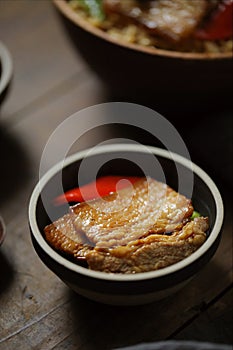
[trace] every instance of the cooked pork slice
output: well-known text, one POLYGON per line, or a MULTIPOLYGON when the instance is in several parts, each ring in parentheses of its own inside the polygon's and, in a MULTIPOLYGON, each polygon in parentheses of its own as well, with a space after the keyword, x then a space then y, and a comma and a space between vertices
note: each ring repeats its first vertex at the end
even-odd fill
POLYGON ((50 244, 52 246, 56 249, 78 258, 84 258, 87 251, 89 251, 91 248, 86 237, 80 231, 76 231, 75 226, 74 228, 72 214, 66 214, 53 223, 45 227, 44 231, 46 239, 50 244))
POLYGON ((143 178, 137 182, 132 186, 111 194, 108 196, 88 202, 81 203, 71 208, 73 215, 73 223, 77 232, 83 232, 94 247, 107 248, 125 245, 140 238, 145 237, 151 234, 160 234, 176 230, 181 229, 193 211, 192 203, 184 196, 176 192, 165 184, 150 178, 143 178))
POLYGON ((208 218, 199 217, 187 223, 180 231, 174 232, 171 236, 154 234, 134 242, 129 243, 128 245, 110 249, 101 249, 95 248, 86 254, 86 259, 91 269, 105 272, 120 273, 138 273, 156 270, 173 264, 189 256, 203 244, 206 238, 206 232, 208 228, 208 218))
POLYGON ((118 14, 123 20, 127 19, 135 22, 143 26, 150 33, 172 41, 177 42, 188 37, 197 27, 205 15, 208 9, 208 2, 205 0, 145 0, 141 1, 137 0, 104 0, 104 9, 107 14, 118 14))

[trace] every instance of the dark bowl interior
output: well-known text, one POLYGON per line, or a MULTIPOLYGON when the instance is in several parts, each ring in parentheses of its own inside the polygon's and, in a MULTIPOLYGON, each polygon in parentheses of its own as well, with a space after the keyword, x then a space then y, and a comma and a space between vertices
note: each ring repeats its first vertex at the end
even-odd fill
MULTIPOLYGON (((101 154, 93 155, 88 159, 90 160, 88 173, 86 173, 82 183, 78 185, 77 178, 78 171, 81 161, 79 160, 65 167, 62 171, 62 186, 65 191, 94 180, 93 175, 95 171, 95 167, 97 163, 105 164, 98 171, 98 176, 111 175, 142 176, 146 175, 155 178, 156 180, 163 181, 162 176, 156 167, 150 167, 151 161, 151 155, 142 152, 134 153, 135 157, 133 162, 129 160, 132 156, 132 152, 122 151, 111 152, 112 160, 106 162, 106 154, 101 154), (140 164, 144 165, 147 170, 146 174, 135 164, 135 160, 140 164)), ((38 221, 38 225, 42 235, 44 227, 51 223, 51 217, 53 221, 65 214, 67 210, 67 206, 53 206, 52 199, 59 195, 58 191, 61 173, 59 172, 51 178, 42 191, 43 202, 40 196, 37 204, 36 215, 38 221), (49 210, 49 218, 46 212, 49 210)), ((208 187, 199 176, 194 174, 194 186, 192 200, 194 208, 204 216, 208 216, 210 221, 210 232, 214 224, 216 215, 216 207, 214 199, 208 187)), ((176 190, 178 189, 177 165, 172 160, 155 155, 165 174, 167 184, 176 190)), ((191 170, 180 164, 179 165, 179 174, 181 171, 184 178, 189 176, 191 170)), ((186 195, 190 192, 185 182, 182 188, 183 194, 186 195)))
MULTIPOLYGON (((89 157, 90 162, 88 171, 83 178, 83 182, 78 184, 77 179, 77 174, 82 160, 77 160, 66 166, 51 177, 45 185, 35 204, 35 211, 36 220, 40 233, 44 237, 43 229, 47 225, 67 212, 67 206, 56 207, 52 204, 52 200, 60 194, 58 188, 62 176, 62 184, 65 191, 94 180, 93 175, 95 173, 96 165, 99 161, 104 165, 99 169, 98 176, 109 175, 123 175, 142 176, 147 175, 159 180, 164 181, 159 171, 161 166, 166 178, 166 183, 175 189, 178 187, 178 178, 177 173, 182 173, 183 177, 189 177, 191 170, 180 164, 176 165, 173 161, 162 156, 154 155, 158 161, 158 169, 151 166, 151 156, 144 152, 120 151, 115 150, 110 153, 111 160, 107 162, 106 153, 95 154, 89 157), (147 169, 145 175, 142 171, 136 164, 141 164, 143 169, 147 169)), ((103 295, 107 294, 115 297, 116 295, 141 296, 150 293, 160 293, 172 289, 188 280, 202 268, 211 258, 214 254, 220 242, 220 233, 215 240, 200 257, 181 269, 176 270, 171 273, 139 280, 133 280, 121 282, 117 280, 111 280, 89 276, 82 272, 78 272, 64 266, 61 261, 50 256, 40 245, 37 241, 31 229, 32 235, 32 241, 35 249, 43 262, 58 276, 67 284, 83 288, 81 294, 86 295, 84 291, 91 291, 103 295)), ((194 184, 192 200, 195 209, 203 215, 209 217, 210 225, 208 235, 210 235, 216 220, 216 205, 215 200, 208 186, 199 175, 194 174, 194 184)), ((184 181, 182 192, 184 195, 190 193, 189 183, 184 181)), ((60 254, 63 258, 71 260, 66 256, 60 254)), ((81 265, 83 269, 82 271, 86 270, 84 265, 81 265)))
MULTIPOLYGON (((156 170, 154 166, 149 169, 148 167, 151 161, 151 156, 144 153, 137 153, 137 160, 142 164, 147 164, 148 173, 144 174, 140 168, 128 159, 131 155, 132 152, 112 152, 113 159, 104 164, 105 160, 105 154, 100 154, 94 155, 90 157, 90 165, 93 164, 93 169, 90 168, 83 183, 78 184, 77 175, 81 160, 78 160, 62 169, 62 183, 64 191, 80 186, 95 180, 93 176, 95 164, 100 162, 105 165, 98 171, 98 177, 109 175, 142 176, 149 176, 159 181, 163 181, 163 179, 156 170)), ((51 216, 55 219, 65 214, 67 207, 65 206, 54 206, 52 202, 53 199, 61 193, 57 191, 61 173, 56 173, 42 190, 43 202, 40 197, 37 207, 37 212, 38 224, 42 233, 44 226, 52 222, 47 215, 43 203, 47 201, 46 206, 49 210, 51 216)), ((194 185, 192 201, 194 208, 204 216, 208 216, 210 220, 210 231, 215 221, 216 209, 214 199, 209 189, 202 179, 196 174, 194 174, 194 185)), ((155 155, 165 173, 166 181, 168 185, 176 190, 178 189, 177 165, 172 160, 155 155)), ((179 169, 185 177, 186 173, 188 178, 191 170, 180 164, 179 165, 179 169)), ((184 196, 190 192, 189 187, 185 188, 185 183, 182 188, 184 196)))
POLYGON ((85 25, 76 18, 72 16, 65 1, 54 3, 58 10, 63 24, 68 35, 75 47, 87 63, 102 80, 112 92, 113 96, 121 98, 123 100, 129 100, 142 102, 148 100, 157 104, 169 103, 175 107, 179 104, 190 107, 190 103, 197 105, 204 105, 209 102, 220 105, 223 101, 228 104, 232 91, 232 79, 230 78, 232 71, 232 55, 222 55, 222 57, 214 58, 204 54, 203 57, 197 57, 180 53, 170 54, 168 51, 162 50, 147 52, 127 46, 127 45, 115 42, 112 39, 101 36, 94 28, 90 30, 90 25, 85 25))

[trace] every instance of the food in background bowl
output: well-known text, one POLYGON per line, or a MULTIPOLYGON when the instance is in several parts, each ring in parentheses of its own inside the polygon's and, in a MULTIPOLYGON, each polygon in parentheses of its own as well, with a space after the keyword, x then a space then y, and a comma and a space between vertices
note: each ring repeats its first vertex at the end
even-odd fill
MULTIPOLYGON (((146 104, 150 103, 162 111, 166 110, 183 111, 189 113, 194 110, 203 112, 203 109, 210 108, 214 110, 218 108, 226 108, 230 105, 232 89, 232 50, 224 52, 212 50, 208 52, 188 52, 143 45, 128 41, 115 39, 104 30, 96 26, 84 10, 75 11, 67 0, 53 0, 55 6, 69 37, 85 61, 105 84, 109 92, 114 98, 146 104)), ((215 46, 215 40, 210 42, 211 46, 215 46)))
POLYGON ((232 52, 232 37, 233 27, 232 18, 233 4, 232 0, 128 0, 69 0, 69 4, 73 10, 82 16, 93 25, 104 31, 115 39, 146 46, 170 50, 189 52, 202 52, 209 53, 232 52))
MULTIPOLYGON (((205 242, 208 225, 208 219, 195 214, 191 201, 184 196, 178 193, 165 184, 148 177, 139 179, 132 185, 113 193, 109 183, 109 176, 101 181, 103 188, 108 190, 110 194, 106 196, 81 203, 70 207, 70 212, 45 228, 45 237, 52 247, 71 256, 77 261, 84 261, 90 269, 107 272, 118 273, 136 273, 152 271, 171 265, 187 257, 195 251, 205 242)), ((125 182, 123 176, 119 183, 125 182)))

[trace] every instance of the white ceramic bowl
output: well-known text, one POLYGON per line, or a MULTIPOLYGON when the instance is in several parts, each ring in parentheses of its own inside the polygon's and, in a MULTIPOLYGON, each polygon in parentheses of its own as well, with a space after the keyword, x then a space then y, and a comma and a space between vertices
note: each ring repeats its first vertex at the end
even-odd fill
MULTIPOLYGON (((93 300, 111 304, 141 304, 151 302, 165 297, 181 288, 185 284, 209 261, 214 254, 220 242, 220 235, 223 222, 223 205, 221 196, 216 186, 207 174, 201 169, 190 161, 178 155, 159 148, 148 146, 147 148, 159 162, 166 177, 167 184, 176 189, 177 185, 176 167, 182 174, 183 179, 182 192, 186 195, 190 193, 190 185, 188 179, 193 178, 192 202, 195 208, 203 215, 209 217, 210 225, 207 239, 203 245, 194 253, 180 262, 156 271, 134 274, 112 274, 90 270, 75 263, 62 256, 49 245, 44 238, 43 229, 50 221, 49 216, 58 217, 64 214, 67 208, 55 208, 50 204, 53 198, 58 195, 60 190, 58 184, 62 176, 64 191, 77 185, 77 170, 82 159, 87 156, 88 150, 75 154, 50 169, 42 178, 33 191, 29 206, 29 222, 32 240, 35 249, 42 261, 71 288, 78 293, 93 300)), ((102 167, 99 175, 115 174, 130 175, 142 175, 132 162, 124 160, 136 156, 138 160, 142 159, 149 166, 147 175, 156 178, 155 169, 150 166, 149 157, 143 145, 116 144, 102 146, 92 153, 91 161, 102 160, 108 155, 112 159, 110 166, 102 167)))
POLYGON ((0 217, 0 247, 3 242, 6 234, 6 228, 3 220, 1 216, 0 217))
POLYGON ((1 42, 0 43, 0 103, 1 103, 6 94, 7 89, 9 85, 12 76, 13 70, 13 64, 11 55, 9 51, 5 45, 1 42))

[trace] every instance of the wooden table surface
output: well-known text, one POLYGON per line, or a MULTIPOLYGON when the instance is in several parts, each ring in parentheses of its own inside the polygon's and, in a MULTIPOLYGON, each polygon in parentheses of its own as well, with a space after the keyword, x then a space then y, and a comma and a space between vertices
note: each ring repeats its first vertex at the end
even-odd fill
MULTIPOLYGON (((51 2, 44 0, 0 0, 0 39, 8 48, 12 55, 14 64, 14 74, 10 90, 1 108, 0 123, 0 212, 6 224, 7 236, 0 250, 0 349, 108 349, 140 343, 171 339, 196 340, 232 344, 232 201, 231 203, 232 110, 223 109, 214 113, 203 112, 199 121, 191 121, 191 126, 176 119, 180 111, 169 112, 161 111, 165 117, 170 118, 181 134, 189 148, 193 160, 201 166, 212 176, 223 196, 225 208, 225 219, 221 243, 214 257, 186 287, 176 294, 158 303, 136 307, 120 307, 98 304, 73 293, 40 261, 32 246, 27 219, 27 210, 29 198, 34 186, 38 180, 41 155, 47 141, 53 131, 63 120, 82 108, 110 100, 100 79, 87 67, 71 44, 63 29, 51 2)), ((90 137, 83 137, 76 148, 81 149, 95 144, 107 136, 97 132, 90 137)), ((113 129, 109 131, 109 137, 120 134, 113 129)))

